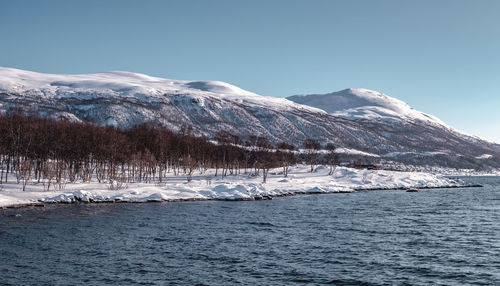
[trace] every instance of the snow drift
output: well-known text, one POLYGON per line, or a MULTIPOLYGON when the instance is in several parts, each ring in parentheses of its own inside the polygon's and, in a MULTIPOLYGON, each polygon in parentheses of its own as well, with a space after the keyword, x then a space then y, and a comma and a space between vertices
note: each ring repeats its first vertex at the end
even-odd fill
POLYGON ((19 186, 13 178, 9 183, 0 185, 0 207, 40 203, 71 203, 79 201, 86 202, 139 202, 193 200, 249 200, 270 198, 276 196, 309 193, 327 193, 350 192, 356 190, 382 189, 419 188, 461 186, 463 182, 452 180, 442 176, 418 172, 400 172, 376 170, 364 170, 338 167, 332 175, 328 175, 329 169, 322 166, 317 167, 313 173, 309 172, 309 166, 297 165, 290 170, 289 176, 285 178, 279 173, 279 169, 272 170, 271 174, 266 183, 262 183, 262 177, 254 176, 250 173, 224 177, 214 177, 214 170, 209 170, 202 175, 194 176, 192 182, 187 182, 184 176, 170 176, 166 178, 166 182, 160 184, 142 183, 131 183, 118 190, 110 190, 106 183, 77 183, 67 184, 63 189, 44 191, 43 184, 29 184, 25 192, 21 191, 19 186))

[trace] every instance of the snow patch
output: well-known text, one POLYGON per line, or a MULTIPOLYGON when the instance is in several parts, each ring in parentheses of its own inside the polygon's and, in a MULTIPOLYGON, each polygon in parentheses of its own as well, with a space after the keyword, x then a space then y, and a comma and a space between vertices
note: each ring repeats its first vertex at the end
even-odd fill
POLYGON ((474 158, 479 159, 481 160, 484 159, 489 159, 493 157, 493 155, 489 154, 483 154, 474 158))
POLYGON ((349 148, 340 147, 335 149, 335 153, 353 155, 359 155, 371 157, 379 157, 379 155, 371 153, 349 148))

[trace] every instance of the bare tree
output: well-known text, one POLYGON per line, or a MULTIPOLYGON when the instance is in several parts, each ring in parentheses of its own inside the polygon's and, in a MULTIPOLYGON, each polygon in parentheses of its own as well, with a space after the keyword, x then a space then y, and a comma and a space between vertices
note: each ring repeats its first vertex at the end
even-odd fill
POLYGON ((44 189, 49 192, 52 182, 56 176, 56 170, 55 163, 52 161, 49 161, 45 162, 42 172, 43 177, 43 181, 44 189))
POLYGON ((33 164, 32 160, 24 158, 26 159, 22 160, 21 164, 19 165, 18 176, 22 183, 22 191, 25 191, 26 186, 30 179, 31 179, 31 175, 33 166, 33 164))
POLYGON ((288 175, 290 165, 295 161, 295 157, 292 151, 296 148, 294 146, 285 142, 281 142, 283 143, 278 144, 277 149, 278 147, 277 155, 280 160, 281 165, 283 169, 283 173, 284 177, 287 177, 288 175))
POLYGON ((335 169, 335 167, 338 163, 338 154, 335 153, 335 151, 336 147, 332 143, 328 143, 326 146, 327 152, 328 150, 327 156, 327 160, 330 167, 329 175, 331 175, 334 173, 335 169))
POLYGON ((188 154, 184 156, 182 162, 185 167, 187 171, 186 172, 187 176, 187 180, 189 183, 192 179, 192 175, 194 171, 198 166, 198 162, 192 158, 189 154, 188 154))
POLYGON ((310 170, 312 174, 314 167, 314 166, 317 161, 318 152, 321 146, 317 141, 310 138, 308 138, 304 141, 303 146, 306 151, 307 160, 311 168, 310 170))

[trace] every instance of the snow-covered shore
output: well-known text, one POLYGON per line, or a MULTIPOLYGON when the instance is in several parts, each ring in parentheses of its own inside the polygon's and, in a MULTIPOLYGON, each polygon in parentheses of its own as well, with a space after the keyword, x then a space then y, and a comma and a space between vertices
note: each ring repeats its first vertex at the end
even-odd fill
POLYGON ((252 176, 249 169, 248 174, 231 175, 224 177, 214 175, 213 170, 194 176, 191 182, 187 182, 186 176, 169 176, 164 183, 129 183, 116 190, 112 190, 109 184, 93 182, 89 183, 69 183, 59 190, 50 189, 46 192, 42 183, 29 183, 23 193, 21 184, 17 184, 14 178, 8 182, 0 185, 0 207, 6 207, 45 203, 100 202, 139 202, 162 201, 199 200, 243 200, 268 199, 277 196, 310 193, 327 193, 350 192, 358 190, 450 187, 465 186, 465 183, 447 178, 443 176, 421 172, 400 172, 380 170, 364 170, 338 167, 333 174, 329 175, 329 168, 321 166, 317 167, 313 173, 309 172, 309 166, 300 165, 292 167, 287 178, 279 174, 281 169, 271 170, 266 183, 262 183, 262 178, 258 176, 252 176))

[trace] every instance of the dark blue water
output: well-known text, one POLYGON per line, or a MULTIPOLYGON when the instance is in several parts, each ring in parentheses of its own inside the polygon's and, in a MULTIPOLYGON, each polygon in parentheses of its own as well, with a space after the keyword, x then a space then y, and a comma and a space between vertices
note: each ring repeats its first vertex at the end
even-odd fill
POLYGON ((83 284, 100 285, 104 284, 181 285, 288 285, 297 284, 366 285, 389 284, 427 285, 432 284, 459 285, 500 285, 500 177, 467 179, 477 183, 485 184, 485 188, 423 190, 419 193, 407 193, 403 191, 377 191, 349 194, 309 195, 281 198, 269 201, 229 202, 214 201, 173 203, 60 205, 5 210, 0 212, 0 283, 5 284, 68 285, 83 284))

